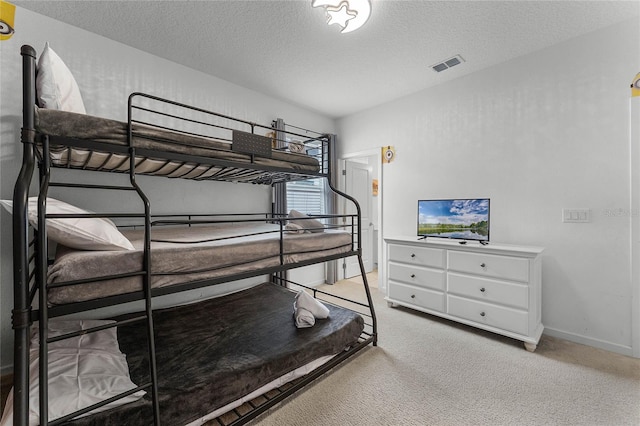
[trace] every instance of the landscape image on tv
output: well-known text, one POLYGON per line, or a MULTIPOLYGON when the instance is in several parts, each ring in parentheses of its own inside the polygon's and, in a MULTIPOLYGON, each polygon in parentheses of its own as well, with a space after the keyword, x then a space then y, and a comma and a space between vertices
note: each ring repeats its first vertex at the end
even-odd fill
POLYGON ((418 236, 472 240, 489 241, 489 199, 451 199, 449 200, 418 200, 418 236))

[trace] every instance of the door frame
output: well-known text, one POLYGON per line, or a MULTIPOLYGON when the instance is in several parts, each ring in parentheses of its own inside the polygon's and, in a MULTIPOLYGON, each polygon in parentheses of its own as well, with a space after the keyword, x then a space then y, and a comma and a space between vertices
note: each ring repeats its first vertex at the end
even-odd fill
MULTIPOLYGON (((374 217, 378 216, 374 208, 374 201, 371 191, 374 172, 372 164, 369 163, 371 156, 362 161, 358 158, 344 160, 346 174, 343 175, 345 179, 345 193, 353 197, 360 204, 361 220, 359 228, 361 230, 360 241, 362 252, 362 262, 366 273, 373 272, 377 259, 373 258, 376 248, 374 242, 374 217), (366 179, 362 179, 362 173, 365 173, 366 179)), ((361 275, 358 259, 354 255, 344 259, 343 268, 343 278, 347 279, 361 275)), ((355 208, 345 199, 342 210, 345 214, 356 213, 355 208)))
POLYGON ((640 137, 640 97, 630 97, 629 106, 629 118, 630 122, 629 133, 630 173, 630 181, 631 195, 629 216, 631 232, 630 239, 631 269, 630 274, 632 291, 631 292, 632 299, 631 314, 632 319, 631 324, 631 335, 632 339, 631 352, 631 357, 640 358, 640 214, 636 213, 640 211, 640 146, 639 148, 640 137))
POLYGON ((371 259, 377 261, 378 275, 378 283, 368 283, 372 287, 377 287, 381 290, 385 290, 385 279, 384 281, 386 255, 385 255, 383 234, 383 198, 384 194, 383 185, 383 171, 381 155, 381 147, 368 149, 368 150, 346 153, 339 157, 338 161, 339 165, 338 181, 339 189, 344 191, 346 186, 345 181, 345 177, 343 173, 346 169, 345 165, 346 160, 351 160, 366 157, 376 156, 379 159, 371 166, 377 170, 378 182, 378 195, 372 204, 372 208, 377 210, 378 224, 378 237, 376 242, 377 248, 377 259, 371 259))

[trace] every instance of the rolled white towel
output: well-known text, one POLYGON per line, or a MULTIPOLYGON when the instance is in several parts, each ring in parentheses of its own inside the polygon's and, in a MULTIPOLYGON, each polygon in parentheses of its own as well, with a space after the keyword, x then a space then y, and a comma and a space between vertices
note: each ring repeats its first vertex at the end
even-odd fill
POLYGON ((306 328, 311 327, 315 325, 315 318, 313 314, 307 310, 303 308, 296 307, 294 302, 294 314, 295 324, 297 328, 306 328))
POLYGON ((320 319, 324 319, 328 317, 330 312, 328 308, 321 302, 314 298, 302 289, 296 296, 296 303, 298 308, 303 308, 307 310, 312 313, 315 318, 320 319))

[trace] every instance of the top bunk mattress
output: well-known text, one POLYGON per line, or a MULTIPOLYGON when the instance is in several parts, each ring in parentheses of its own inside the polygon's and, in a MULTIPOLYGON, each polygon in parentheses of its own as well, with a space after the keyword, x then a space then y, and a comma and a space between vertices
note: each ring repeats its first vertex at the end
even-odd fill
MULTIPOLYGON (((271 149, 270 158, 233 151, 231 143, 198 135, 170 130, 160 127, 133 123, 132 128, 133 147, 145 154, 136 156, 135 165, 136 173, 196 179, 252 181, 271 169, 303 173, 317 173, 321 170, 320 162, 316 156, 277 149, 271 149), (241 173, 237 179, 229 179, 230 167, 233 163, 259 169, 241 173), (192 161, 185 161, 186 156, 192 161)), ((55 137, 49 149, 51 161, 54 166, 120 172, 128 172, 130 167, 128 152, 128 123, 120 121, 70 112, 35 107, 35 128, 41 134, 55 137), (95 146, 82 146, 78 141, 95 143, 95 146), (60 138, 71 138, 64 142, 60 138)))
MULTIPOLYGON (((280 239, 280 225, 265 223, 233 223, 188 227, 153 227, 151 233, 151 281, 152 289, 221 278, 237 274, 307 261, 352 251, 352 237, 349 232, 332 229, 317 233, 284 233, 280 239)), ((59 244, 54 262, 49 268, 48 283, 52 284, 141 271, 143 262, 144 231, 123 231, 136 250, 106 251, 76 250, 59 244)), ((82 284, 50 288, 48 292, 49 302, 55 305, 98 299, 142 290, 142 276, 115 277, 82 284)))

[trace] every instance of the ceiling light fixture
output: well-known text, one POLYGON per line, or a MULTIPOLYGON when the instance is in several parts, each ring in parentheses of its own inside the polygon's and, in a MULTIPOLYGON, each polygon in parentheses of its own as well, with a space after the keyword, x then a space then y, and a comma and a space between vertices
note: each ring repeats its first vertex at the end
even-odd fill
POLYGON ((341 33, 346 33, 351 32, 359 28, 367 22, 371 13, 371 5, 370 0, 312 0, 312 7, 324 7, 326 13, 328 25, 336 24, 342 28, 341 33))

